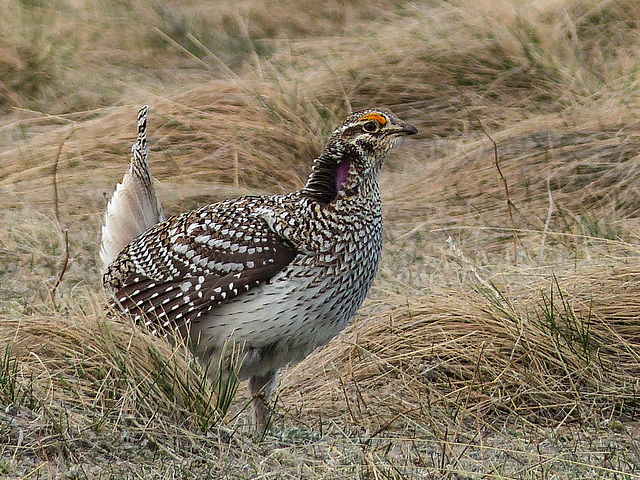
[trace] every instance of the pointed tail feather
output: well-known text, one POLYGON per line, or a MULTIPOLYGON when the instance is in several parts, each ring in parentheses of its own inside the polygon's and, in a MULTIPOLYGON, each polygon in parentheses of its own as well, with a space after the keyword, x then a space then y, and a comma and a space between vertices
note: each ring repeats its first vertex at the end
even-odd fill
POLYGON ((100 255, 105 269, 127 245, 141 234, 154 225, 164 220, 164 216, 149 167, 146 135, 148 106, 144 106, 138 113, 138 135, 136 143, 132 146, 132 156, 128 170, 124 176, 122 182, 118 184, 114 193, 107 206, 102 229, 102 238, 100 255))

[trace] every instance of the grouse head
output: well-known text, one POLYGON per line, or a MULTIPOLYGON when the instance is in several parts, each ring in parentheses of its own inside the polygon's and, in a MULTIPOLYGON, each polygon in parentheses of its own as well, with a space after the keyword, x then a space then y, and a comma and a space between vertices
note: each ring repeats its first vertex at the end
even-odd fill
POLYGON ((388 112, 376 109, 369 109, 352 113, 332 133, 324 150, 319 157, 315 159, 311 174, 302 192, 322 203, 331 203, 340 195, 352 195, 357 193, 360 185, 376 182, 384 158, 404 137, 418 133, 416 128, 388 112))

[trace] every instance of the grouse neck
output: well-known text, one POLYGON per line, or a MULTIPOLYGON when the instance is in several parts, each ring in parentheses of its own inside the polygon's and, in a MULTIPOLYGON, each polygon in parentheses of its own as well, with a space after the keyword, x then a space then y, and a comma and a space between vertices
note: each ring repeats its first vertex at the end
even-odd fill
POLYGON ((306 184, 301 191, 302 194, 324 204, 328 204, 335 200, 341 190, 348 188, 353 184, 352 173, 354 165, 363 163, 361 158, 355 152, 345 149, 338 149, 329 147, 317 158, 314 161, 313 167, 306 184))

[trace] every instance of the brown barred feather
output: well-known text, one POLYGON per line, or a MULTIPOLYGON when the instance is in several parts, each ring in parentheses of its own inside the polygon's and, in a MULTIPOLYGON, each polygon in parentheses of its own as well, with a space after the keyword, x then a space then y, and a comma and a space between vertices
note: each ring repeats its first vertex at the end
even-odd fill
MULTIPOLYGON (((282 365, 301 360, 314 349, 325 344, 342 330, 363 302, 376 273, 382 246, 382 220, 378 178, 384 157, 405 136, 417 133, 416 128, 380 109, 352 113, 332 134, 325 149, 316 160, 305 187, 298 192, 269 196, 250 196, 209 205, 168 219, 152 226, 128 243, 109 264, 103 277, 103 284, 113 295, 113 305, 159 332, 186 335, 191 339, 193 351, 207 365, 222 360, 227 342, 233 341, 243 352, 240 378, 248 378, 258 425, 264 430, 268 419, 266 400, 275 383, 276 373, 282 365)), ((129 205, 138 204, 137 211, 154 211, 156 198, 146 156, 146 110, 144 114, 144 145, 139 137, 138 150, 145 152, 144 161, 136 163, 138 185, 119 187, 117 198, 127 198, 129 205)), ((103 249, 112 250, 114 243, 104 245, 111 238, 126 238, 130 231, 119 232, 118 227, 130 212, 126 204, 112 201, 103 233, 103 249)))

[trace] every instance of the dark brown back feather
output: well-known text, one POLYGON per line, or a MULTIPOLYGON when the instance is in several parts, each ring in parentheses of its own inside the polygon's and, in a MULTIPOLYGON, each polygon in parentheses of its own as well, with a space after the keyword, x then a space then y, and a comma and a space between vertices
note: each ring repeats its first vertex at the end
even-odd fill
POLYGON ((105 273, 104 284, 115 291, 114 302, 122 311, 144 318, 148 322, 166 327, 180 328, 216 306, 268 281, 291 262, 298 252, 272 230, 264 219, 257 216, 246 216, 251 222, 238 222, 239 213, 256 207, 253 196, 233 201, 224 202, 171 218, 151 229, 129 245, 105 273))

